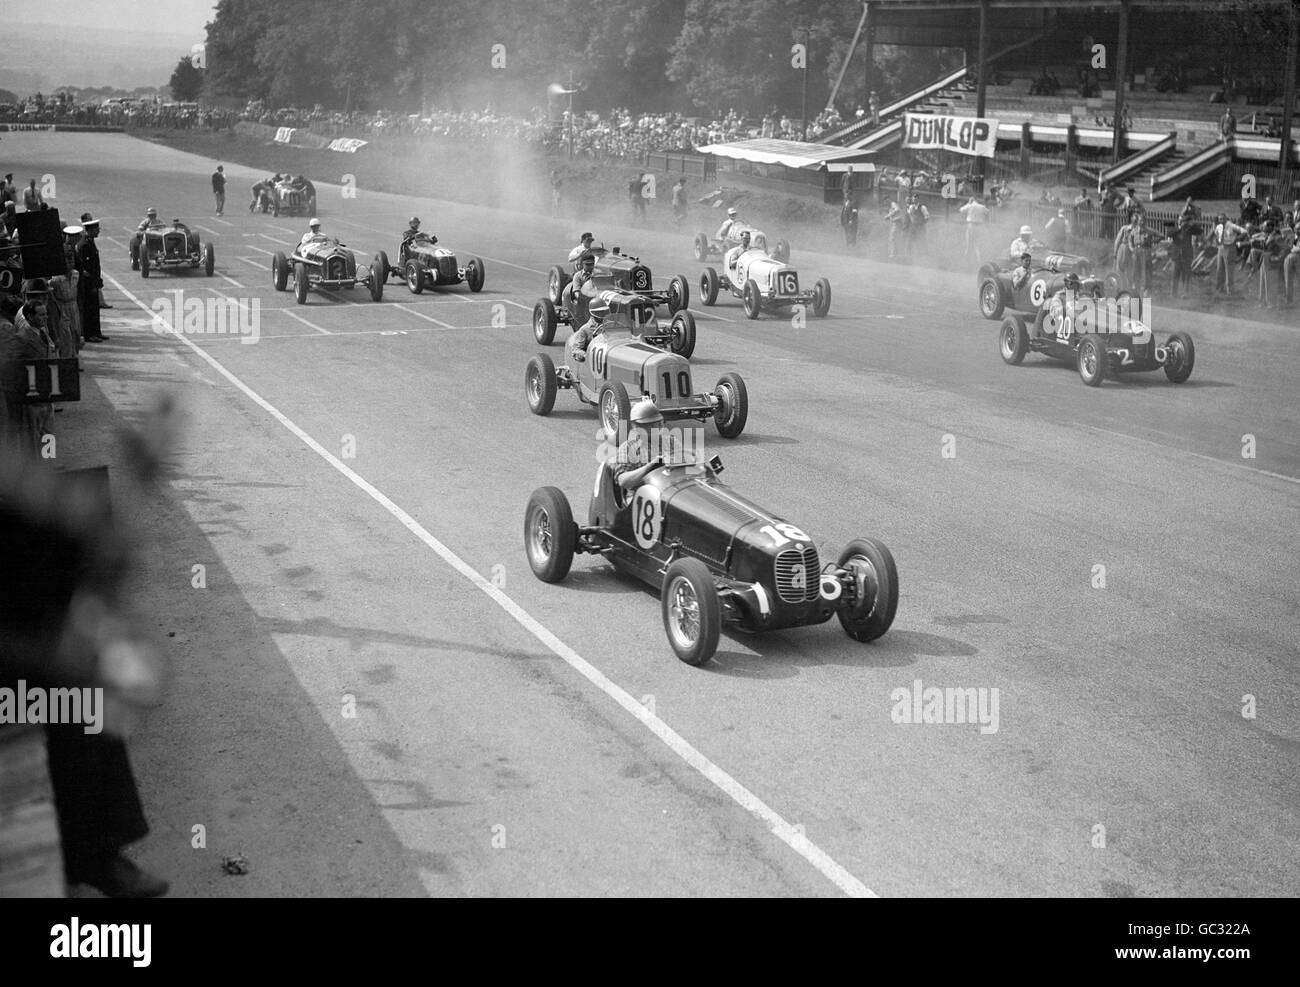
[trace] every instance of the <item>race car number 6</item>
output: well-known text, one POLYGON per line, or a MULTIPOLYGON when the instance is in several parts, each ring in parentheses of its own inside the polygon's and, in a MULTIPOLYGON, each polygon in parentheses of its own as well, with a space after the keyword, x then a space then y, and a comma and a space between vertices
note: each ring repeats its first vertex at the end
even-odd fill
POLYGON ((1047 294, 1047 286, 1045 281, 1040 279, 1034 281, 1031 286, 1030 298, 1033 305, 1037 306, 1041 306, 1045 299, 1047 294))
POLYGON ((662 530, 662 515, 660 497, 660 490, 656 487, 647 484, 640 487, 634 497, 632 515, 634 534, 638 545, 644 549, 651 549, 658 543, 662 530))

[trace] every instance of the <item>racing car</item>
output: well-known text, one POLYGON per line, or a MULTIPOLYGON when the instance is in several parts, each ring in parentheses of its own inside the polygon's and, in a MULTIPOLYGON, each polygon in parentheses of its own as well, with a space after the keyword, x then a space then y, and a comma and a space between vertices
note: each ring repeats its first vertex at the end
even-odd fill
POLYGON ((604 555, 617 569, 661 590, 661 610, 667 639, 680 661, 698 667, 714 656, 723 626, 749 632, 821 624, 836 614, 849 638, 870 643, 889 631, 897 609, 899 586, 896 564, 886 545, 872 538, 855 539, 842 549, 835 563, 822 564, 816 545, 806 532, 737 493, 717 478, 724 466, 716 455, 707 465, 669 465, 662 458, 634 492, 622 490, 609 463, 600 466, 585 526, 576 524, 565 492, 551 485, 534 490, 525 509, 524 542, 530 567, 539 580, 553 584, 567 577, 575 554, 604 555))
MULTIPOLYGON (((652 316, 657 305, 666 304, 673 317, 666 334, 646 333, 646 341, 665 346, 687 359, 693 354, 696 341, 696 327, 694 317, 686 308, 689 296, 686 280, 682 275, 674 276, 667 292, 643 292, 637 289, 607 286, 612 282, 616 284, 619 278, 607 275, 603 283, 598 275, 576 292, 564 292, 570 280, 562 267, 552 267, 548 294, 537 301, 533 311, 534 337, 540 345, 551 345, 558 325, 563 324, 573 328, 583 326, 590 317, 589 308, 593 300, 609 295, 613 297, 629 296, 633 293, 650 307, 652 316)), ((638 271, 645 271, 644 283, 651 283, 648 267, 636 267, 628 280, 639 281, 638 271)))
MULTIPOLYGON (((671 315, 689 306, 689 286, 686 277, 680 274, 672 277, 664 291, 653 291, 653 277, 650 268, 637 257, 622 253, 618 245, 607 251, 603 244, 595 244, 587 250, 595 256, 593 283, 598 290, 620 290, 626 292, 634 292, 658 305, 666 305, 671 315)), ((564 288, 569 284, 573 273, 577 272, 580 262, 575 260, 569 270, 562 265, 552 266, 549 272, 547 295, 555 306, 560 306, 564 288)))
MULTIPOLYGON (((574 389, 581 403, 594 405, 607 437, 617 436, 621 424, 628 421, 632 400, 646 395, 652 398, 666 419, 703 421, 712 418, 721 436, 733 439, 741 434, 747 421, 748 403, 746 384, 738 373, 724 373, 711 393, 695 394, 688 358, 666 349, 652 302, 631 293, 603 292, 602 301, 610 307, 601 331, 591 341, 582 361, 575 358, 570 340, 567 364, 557 368, 549 356, 540 353, 529 362, 525 374, 525 393, 531 412, 542 417, 551 413, 559 389, 574 389)), ((690 311, 676 312, 672 320, 689 321, 694 326, 690 311)))
POLYGON ((189 229, 180 219, 174 219, 170 228, 162 225, 148 227, 141 231, 139 244, 133 239, 130 246, 132 264, 138 264, 142 278, 148 278, 152 269, 171 271, 196 269, 202 267, 206 276, 214 275, 215 253, 212 243, 201 244, 199 233, 189 229))
POLYGON ((387 255, 382 251, 378 252, 369 266, 359 262, 359 252, 347 247, 335 238, 319 235, 312 241, 299 245, 288 258, 282 250, 273 254, 272 275, 275 291, 286 291, 291 270, 297 304, 306 304, 309 288, 335 289, 340 288, 351 289, 358 284, 368 287, 372 300, 378 303, 382 298, 385 279, 379 273, 388 269, 387 255))
POLYGON ((1163 346, 1157 344, 1152 330, 1139 318, 1131 318, 1133 300, 1125 293, 1118 299, 1104 302, 1095 279, 1090 279, 1094 289, 1069 306, 1056 294, 1039 310, 1032 331, 1023 316, 1014 313, 1003 320, 999 332, 999 351, 1008 365, 1019 365, 1027 353, 1036 352, 1075 366, 1084 385, 1097 387, 1108 373, 1145 372, 1163 368, 1168 380, 1176 384, 1184 383, 1191 375, 1195 360, 1195 350, 1191 335, 1180 331, 1171 334, 1163 346))
POLYGON ((278 216, 282 213, 290 215, 316 215, 317 197, 313 184, 300 175, 295 178, 286 178, 276 183, 272 190, 272 214, 278 216))
MULTIPOLYGON (((730 228, 725 239, 712 238, 703 232, 697 232, 694 242, 694 257, 699 263, 704 263, 712 256, 724 256, 728 250, 740 245, 741 233, 750 232, 752 243, 767 243, 766 235, 760 230, 741 222, 735 222, 730 228)), ((773 246, 771 256, 780 262, 788 262, 790 255, 789 243, 783 239, 778 239, 773 246)))
POLYGON ((1117 283, 1104 281, 1062 265, 1063 255, 1048 254, 1040 265, 1032 268, 1030 275, 1017 287, 1015 283, 1015 269, 1003 269, 994 264, 984 264, 977 276, 979 310, 986 320, 999 320, 1006 310, 1035 316, 1045 304, 1063 288, 1067 277, 1071 273, 1079 274, 1085 294, 1109 294, 1113 297, 1118 291, 1117 283))
POLYGON ((480 292, 484 286, 485 268, 483 261, 478 256, 470 256, 463 266, 459 265, 456 254, 451 250, 437 245, 437 237, 421 233, 410 240, 404 240, 399 247, 399 266, 385 268, 382 274, 385 281, 394 274, 400 274, 413 294, 420 294, 428 287, 442 287, 465 283, 471 292, 480 292))
POLYGON ((700 279, 701 303, 707 307, 715 304, 720 290, 726 290, 743 301, 745 314, 750 319, 757 319, 762 311, 786 310, 795 305, 811 305, 814 316, 825 317, 829 313, 831 302, 831 285, 827 278, 819 278, 811 290, 800 290, 798 271, 756 245, 736 256, 732 269, 724 268, 721 274, 712 267, 705 268, 700 279))

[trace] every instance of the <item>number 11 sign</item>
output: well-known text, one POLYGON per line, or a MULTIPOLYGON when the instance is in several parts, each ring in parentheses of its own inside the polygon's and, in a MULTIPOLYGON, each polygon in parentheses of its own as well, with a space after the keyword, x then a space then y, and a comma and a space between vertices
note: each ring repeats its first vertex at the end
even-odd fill
POLYGON ((79 360, 75 358, 33 360, 22 364, 26 389, 23 402, 30 404, 61 403, 80 401, 79 360))

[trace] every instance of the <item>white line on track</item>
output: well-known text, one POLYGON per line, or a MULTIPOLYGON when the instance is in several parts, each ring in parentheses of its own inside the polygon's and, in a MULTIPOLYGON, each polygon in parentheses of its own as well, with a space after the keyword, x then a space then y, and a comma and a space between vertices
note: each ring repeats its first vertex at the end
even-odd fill
MULTIPOLYGON (((276 224, 268 224, 273 228, 292 235, 300 235, 300 231, 280 226, 276 224)), ((266 236, 266 233, 261 235, 266 236)))
POLYGON ((1273 478, 1300 485, 1300 477, 1295 477, 1200 453, 1139 436, 1084 424, 1083 427, 1096 432, 1153 445, 1167 452, 1184 454, 1234 469, 1242 469, 1273 478))
POLYGON ((259 237, 260 236, 273 242, 278 244, 281 243, 281 238, 277 238, 265 233, 259 233, 259 237))
POLYGON ((250 244, 246 244, 246 248, 273 257, 276 252, 250 244))
POLYGON ((244 286, 238 282, 224 274, 217 272, 217 276, 221 278, 230 284, 242 290, 246 290, 244 286))
MULTIPOLYGON (((358 335, 407 335, 423 333, 434 333, 446 331, 442 326, 411 326, 400 330, 384 329, 334 331, 329 334, 331 339, 341 339, 358 335)), ((293 333, 267 333, 263 332, 258 335, 258 341, 269 339, 320 339, 322 336, 293 333)), ((483 325, 479 326, 460 326, 455 328, 465 331, 490 331, 498 329, 524 329, 530 327, 524 324, 509 324, 505 326, 483 325)), ((244 337, 216 335, 204 338, 201 342, 205 344, 212 342, 239 341, 244 337)), ((286 312, 290 310, 277 308, 268 310, 275 312, 286 312)))
MULTIPOLYGON (((771 832, 841 890, 851 897, 876 897, 868 887, 746 787, 713 762, 634 697, 572 649, 494 584, 486 579, 387 496, 329 451, 197 344, 167 324, 167 331, 353 484, 370 497, 453 569, 499 606, 524 629, 659 738, 677 756, 769 828, 771 832)), ((155 312, 110 275, 109 279, 130 300, 153 319, 155 312)))
MULTIPOLYGON (((335 334, 315 324, 291 310, 286 308, 276 310, 294 319, 324 335, 333 335, 335 334)), ((187 344, 190 341, 186 340, 187 344)))
POLYGON ((219 217, 213 217, 213 221, 224 225, 234 227, 232 226, 236 225, 219 217))
POLYGON ((237 259, 261 268, 268 271, 271 267, 255 259, 241 256, 237 259))
POLYGON ((525 311, 532 312, 532 307, 514 301, 510 299, 500 299, 507 304, 512 305, 525 311))
POLYGON ((391 305, 392 307, 426 320, 446 329, 454 329, 457 327, 409 308, 399 303, 391 305))

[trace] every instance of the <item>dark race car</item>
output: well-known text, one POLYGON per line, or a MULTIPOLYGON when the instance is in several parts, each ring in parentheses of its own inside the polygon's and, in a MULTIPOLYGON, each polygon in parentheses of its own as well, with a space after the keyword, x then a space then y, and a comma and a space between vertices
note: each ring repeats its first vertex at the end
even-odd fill
POLYGON ((318 235, 314 240, 299 245, 288 258, 281 250, 274 254, 272 264, 273 287, 278 291, 287 291, 289 276, 293 274, 295 298, 298 304, 306 304, 309 288, 332 289, 353 289, 358 283, 368 288, 372 300, 377 302, 382 299, 384 279, 378 272, 387 270, 387 255, 382 251, 377 252, 370 266, 359 262, 359 252, 351 249, 334 238, 318 235))
POLYGON ((706 465, 662 465, 649 473, 633 493, 621 490, 609 462, 600 465, 586 525, 576 525, 566 494, 555 486, 535 489, 525 510, 524 541, 530 568, 541 581, 556 583, 567 577, 575 554, 605 555, 617 570, 634 576, 661 592, 661 609, 668 642, 681 661, 700 666, 715 654, 723 626, 749 632, 821 624, 836 614, 848 636, 865 643, 884 635, 895 618, 899 589, 896 565, 886 545, 867 537, 846 544, 835 563, 823 565, 810 535, 732 490, 717 478, 723 466, 716 456, 706 465))
MULTIPOLYGON (((658 305, 665 303, 662 293, 644 294, 628 289, 602 287, 600 279, 593 279, 576 292, 562 290, 568 283, 566 274, 558 303, 550 294, 536 301, 533 312, 534 339, 541 345, 552 345, 558 324, 578 329, 590 319, 590 304, 598 298, 622 300, 625 304, 635 297, 643 303, 638 312, 648 307, 652 318, 658 305)), ((661 345, 686 358, 692 356, 696 342, 696 326, 694 316, 685 308, 688 297, 684 277, 674 276, 673 283, 681 281, 681 293, 669 291, 668 309, 673 316, 665 333, 646 333, 646 341, 661 345), (680 300, 676 308, 672 299, 680 300)), ((552 278, 556 272, 565 273, 558 267, 552 269, 552 278)))
MULTIPOLYGON (((588 250, 596 257, 593 282, 597 290, 616 290, 635 293, 651 301, 657 306, 666 306, 670 315, 689 307, 689 285, 685 276, 679 274, 672 277, 664 291, 654 291, 652 270, 637 257, 622 253, 618 245, 608 250, 601 244, 595 244, 588 250)), ((560 307, 563 290, 577 271, 580 262, 576 260, 567 265, 555 265, 549 270, 547 296, 555 306, 560 307)))
POLYGON ((986 320, 1000 320, 1005 310, 1034 316, 1048 300, 1063 288, 1068 274, 1078 273, 1087 292, 1094 290, 1115 294, 1114 286, 1060 264, 1062 255, 1048 254, 1041 263, 1033 262, 1030 275, 1016 287, 1016 268, 1004 269, 994 264, 984 264, 977 276, 977 300, 981 314, 986 320))
POLYGON ((161 225, 147 227, 139 233, 139 241, 133 238, 130 243, 130 253, 133 266, 138 265, 142 278, 148 278, 152 270, 176 271, 197 269, 202 267, 206 276, 213 276, 215 266, 215 252, 212 243, 202 244, 198 232, 189 229, 180 219, 174 219, 170 227, 161 225))
MULTIPOLYGON (((610 306, 603 330, 592 339, 581 362, 574 357, 571 345, 566 347, 568 362, 558 368, 547 354, 538 354, 528 364, 525 375, 525 394, 533 414, 550 415, 559 389, 574 390, 580 402, 594 406, 607 436, 613 437, 628 420, 632 401, 644 396, 652 398, 666 419, 702 421, 712 418, 721 436, 732 439, 741 434, 747 421, 748 399, 745 382, 738 373, 724 373, 711 393, 695 393, 688 358, 667 348, 667 339, 685 330, 663 332, 659 325, 653 304, 635 295, 605 291, 603 300, 610 306)), ((693 336, 693 318, 689 310, 675 313, 672 323, 690 323, 693 336)))
POLYGON ((400 275, 412 293, 420 294, 428 287, 444 287, 465 283, 471 292, 480 292, 484 286, 485 268, 483 261, 477 256, 470 256, 464 265, 459 265, 455 252, 437 245, 437 237, 422 233, 411 239, 404 239, 399 247, 399 266, 387 268, 384 274, 385 281, 394 274, 400 275))
POLYGON ((293 215, 306 215, 313 216, 317 214, 317 201, 316 192, 312 183, 301 176, 295 178, 283 179, 275 184, 272 190, 272 212, 276 217, 282 214, 293 215))
POLYGON ((999 332, 999 349, 1004 362, 1018 366, 1029 352, 1040 353, 1076 367, 1085 386, 1098 386, 1107 374, 1151 371, 1162 368, 1170 381, 1179 385, 1190 377, 1195 363, 1195 348, 1189 333, 1173 332, 1162 346, 1157 343, 1153 332, 1140 317, 1140 303, 1123 292, 1118 299, 1102 298, 1096 279, 1088 279, 1093 291, 1083 293, 1078 300, 1067 303, 1060 294, 1054 294, 1038 311, 1031 329, 1023 316, 1014 313, 1003 320, 999 332))

